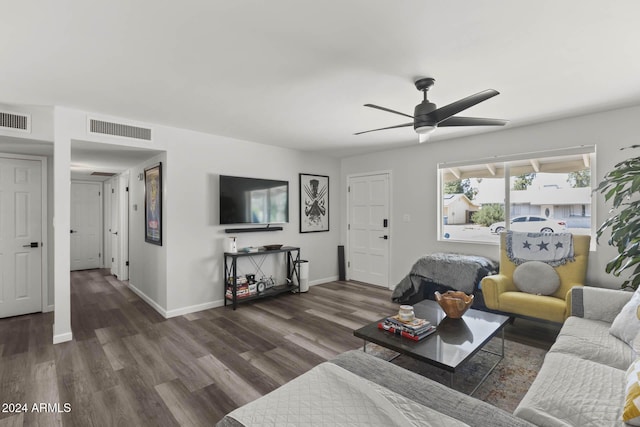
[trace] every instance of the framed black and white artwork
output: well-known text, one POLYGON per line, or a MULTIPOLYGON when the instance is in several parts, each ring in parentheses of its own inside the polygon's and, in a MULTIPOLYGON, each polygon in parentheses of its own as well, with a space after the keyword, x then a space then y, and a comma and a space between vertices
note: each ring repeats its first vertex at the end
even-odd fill
POLYGON ((299 173, 300 203, 300 233, 317 232, 329 231, 329 177, 327 176, 299 173))

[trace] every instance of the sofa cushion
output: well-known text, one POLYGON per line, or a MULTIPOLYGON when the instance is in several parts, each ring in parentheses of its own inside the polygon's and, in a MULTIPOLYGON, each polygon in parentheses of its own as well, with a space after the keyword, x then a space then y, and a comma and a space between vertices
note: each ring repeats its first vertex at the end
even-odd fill
POLYGON ((540 296, 521 292, 516 291, 512 292, 504 292, 499 295, 499 309, 505 312, 549 320, 555 322, 562 323, 565 319, 565 315, 567 308, 565 300, 560 299, 552 296, 540 296))
POLYGON ((640 358, 632 363, 626 373, 626 377, 625 400, 622 418, 627 424, 634 426, 640 426, 640 358))
POLYGON ((613 322, 610 329, 610 333, 614 336, 624 341, 631 346, 633 345, 633 341, 640 331, 640 289, 638 289, 616 317, 613 322))
POLYGON ((610 323, 572 316, 566 320, 554 344, 550 349, 549 353, 561 353, 607 365, 625 371, 636 358, 636 354, 630 346, 609 333, 610 323))
POLYGON ((559 353, 548 353, 541 369, 528 392, 514 412, 515 415, 539 426, 556 427, 578 426, 585 427, 621 426, 622 403, 624 399, 624 383, 625 371, 571 355, 559 353))
POLYGON ((554 268, 548 264, 540 261, 528 261, 515 268, 513 275, 513 282, 520 291, 536 295, 550 295, 557 291, 560 285, 560 279, 554 268))

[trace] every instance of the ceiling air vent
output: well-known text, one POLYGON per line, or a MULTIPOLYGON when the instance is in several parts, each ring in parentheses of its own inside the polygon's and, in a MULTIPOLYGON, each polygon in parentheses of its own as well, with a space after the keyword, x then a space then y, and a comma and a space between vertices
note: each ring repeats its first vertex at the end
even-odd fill
POLYGON ((25 132, 31 132, 30 125, 30 115, 20 114, 8 112, 0 112, 0 129, 7 130, 11 130, 25 132))
POLYGON ((93 176, 110 177, 115 175, 115 173, 107 172, 93 172, 89 175, 93 176))
POLYGON ((151 141, 151 129, 139 127, 123 124, 93 119, 89 119, 89 133, 107 135, 151 141))

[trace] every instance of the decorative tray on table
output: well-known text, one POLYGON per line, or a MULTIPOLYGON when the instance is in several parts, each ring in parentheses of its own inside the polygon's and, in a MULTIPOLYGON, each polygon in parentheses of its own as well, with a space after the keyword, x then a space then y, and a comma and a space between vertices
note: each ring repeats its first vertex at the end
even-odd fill
POLYGON ((280 244, 272 244, 268 245, 265 245, 263 246, 265 250, 277 250, 279 249, 284 245, 280 244))

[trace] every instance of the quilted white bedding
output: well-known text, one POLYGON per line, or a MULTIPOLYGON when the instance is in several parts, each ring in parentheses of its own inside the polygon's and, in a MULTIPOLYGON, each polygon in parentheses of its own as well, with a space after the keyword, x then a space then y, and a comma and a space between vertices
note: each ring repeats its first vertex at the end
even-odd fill
POLYGON ((268 394, 233 411, 227 415, 247 427, 270 426, 360 426, 364 427, 381 426, 387 427, 392 426, 459 427, 468 425, 404 397, 392 391, 354 374, 332 363, 324 363, 268 394))

